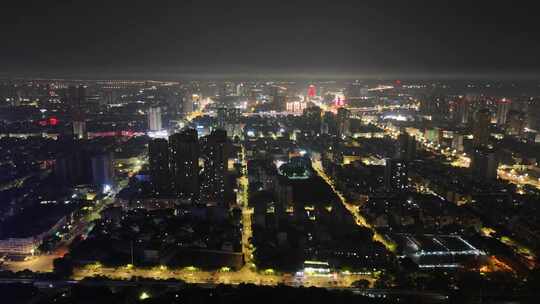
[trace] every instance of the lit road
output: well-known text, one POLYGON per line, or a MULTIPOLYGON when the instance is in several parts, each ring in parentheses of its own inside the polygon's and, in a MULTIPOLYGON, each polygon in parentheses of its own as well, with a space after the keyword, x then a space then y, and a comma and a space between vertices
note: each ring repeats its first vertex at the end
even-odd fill
POLYGON ((242 251, 244 255, 245 264, 241 271, 255 271, 255 265, 253 261, 253 247, 250 241, 252 237, 252 219, 253 209, 248 204, 248 195, 249 181, 247 177, 247 163, 245 159, 245 151, 243 145, 240 154, 242 173, 238 180, 239 190, 237 198, 238 198, 238 204, 242 211, 242 251))
POLYGON ((214 102, 211 98, 207 97, 208 98, 204 98, 199 101, 199 110, 195 111, 193 111, 186 116, 186 120, 190 122, 194 119, 198 117, 202 116, 206 113, 204 111, 208 105, 213 104, 214 102))
POLYGON ((402 104, 400 105, 379 105, 367 107, 347 107, 347 109, 351 111, 353 113, 358 113, 375 112, 380 113, 384 111, 406 110, 416 109, 418 105, 414 104, 402 104))
MULTIPOLYGON (((245 155, 242 147, 241 158, 243 174, 238 179, 238 205, 242 211, 242 252, 244 256, 245 264, 242 268, 236 271, 225 267, 215 271, 204 271, 192 266, 181 268, 172 268, 161 266, 146 268, 129 265, 113 268, 97 264, 93 264, 75 268, 72 278, 76 280, 97 276, 103 276, 113 279, 120 279, 125 280, 137 277, 160 279, 178 279, 189 283, 204 284, 230 284, 251 283, 259 285, 272 285, 283 284, 291 286, 313 286, 327 288, 349 288, 353 282, 360 280, 366 280, 373 284, 377 274, 333 273, 325 276, 309 275, 299 276, 289 273, 280 273, 272 269, 264 269, 258 270, 253 259, 253 252, 254 248, 250 242, 252 235, 252 219, 253 209, 248 204, 248 182, 245 155)), ((4 268, 16 271, 27 269, 38 272, 52 272, 52 261, 56 258, 64 255, 71 240, 77 235, 88 232, 88 228, 92 221, 99 218, 101 211, 114 201, 114 193, 99 201, 81 221, 73 227, 59 247, 53 254, 37 256, 27 261, 17 262, 11 262, 2 266, 4 268)), ((124 186, 123 181, 119 186, 124 186)))
POLYGON ((362 215, 359 210, 358 205, 350 204, 337 188, 336 190, 332 180, 327 176, 323 169, 320 161, 313 161, 313 167, 316 172, 323 178, 336 194, 339 198, 342 203, 351 214, 354 218, 357 225, 368 228, 373 232, 373 239, 380 242, 391 252, 396 252, 396 244, 390 241, 385 238, 374 229, 362 215))
MULTIPOLYGON (((373 112, 380 113, 384 111, 405 110, 416 109, 418 105, 414 104, 403 104, 399 105, 381 105, 361 107, 346 107, 352 114, 356 115, 360 113, 364 114, 369 112, 373 112)), ((328 105, 317 99, 310 100, 324 112, 326 111, 330 111, 337 112, 337 107, 333 104, 328 105)), ((374 89, 369 89, 372 90, 374 89)))
POLYGON ((77 236, 86 234, 92 229, 93 225, 92 221, 100 217, 99 213, 114 200, 112 194, 111 197, 101 200, 91 212, 78 222, 76 223, 57 245, 55 250, 50 253, 41 254, 30 257, 23 261, 9 261, 4 263, 0 268, 15 272, 27 269, 36 272, 49 272, 53 270, 53 260, 62 257, 67 253, 69 245, 75 238, 77 236))
POLYGON ((197 111, 195 111, 188 114, 189 115, 185 118, 190 122, 194 119, 198 117, 203 115, 203 112, 197 111))
MULTIPOLYGON (((53 269, 53 260, 64 256, 68 251, 69 246, 74 239, 80 235, 86 236, 93 228, 93 222, 101 217, 100 212, 114 202, 117 191, 112 190, 110 194, 101 199, 97 200, 95 204, 79 221, 75 222, 68 232, 64 235, 60 241, 56 244, 56 248, 49 253, 44 253, 29 257, 25 260, 21 261, 5 261, 0 267, 2 269, 9 270, 15 272, 21 271, 27 269, 36 272, 51 272, 53 269)), ((117 189, 121 189, 126 186, 128 181, 126 178, 118 182, 117 189)))
POLYGON ((533 250, 532 250, 517 242, 511 238, 507 236, 503 236, 499 235, 495 229, 490 227, 483 227, 480 232, 485 236, 494 238, 513 249, 515 253, 523 258, 522 262, 526 264, 529 269, 535 268, 537 264, 537 258, 533 250))
POLYGON ((299 277, 289 273, 279 273, 272 269, 257 270, 253 257, 253 247, 250 241, 252 237, 252 219, 253 209, 248 204, 248 179, 246 175, 246 161, 242 147, 241 158, 243 174, 238 180, 239 189, 237 199, 237 204, 242 210, 242 251, 244 255, 245 265, 237 271, 224 267, 216 271, 204 271, 192 266, 174 269, 164 266, 145 268, 128 265, 116 268, 110 268, 97 264, 89 265, 75 269, 73 279, 78 280, 99 275, 114 279, 129 279, 135 276, 139 277, 159 279, 178 279, 189 283, 202 284, 231 284, 250 283, 260 285, 272 285, 283 284, 291 286, 313 286, 327 288, 339 288, 350 287, 353 282, 360 280, 366 280, 373 284, 376 274, 334 273, 326 276, 306 275, 299 277))
POLYGON ((183 268, 173 269, 163 266, 148 268, 135 267, 130 265, 122 267, 114 268, 105 267, 100 265, 88 265, 84 267, 75 269, 73 279, 78 280, 99 275, 112 279, 117 279, 126 280, 134 277, 138 277, 160 279, 177 279, 182 280, 188 283, 199 284, 231 284, 250 283, 260 285, 272 285, 283 284, 291 286, 313 286, 327 288, 337 288, 350 287, 353 282, 364 279, 372 283, 375 280, 373 275, 359 274, 344 274, 336 273, 326 276, 311 276, 297 277, 291 274, 280 274, 269 270, 258 272, 245 268, 238 271, 233 271, 225 268, 215 271, 203 271, 192 266, 183 268))
POLYGON ((33 257, 29 257, 26 261, 11 261, 3 263, 0 268, 14 272, 22 271, 27 269, 36 272, 51 272, 53 269, 53 260, 62 256, 62 255, 54 253, 52 254, 42 255, 38 255, 33 257))
MULTIPOLYGON (((504 165, 500 165, 498 169, 498 177, 508 182, 515 184, 519 186, 527 185, 532 186, 540 190, 540 179, 532 177, 527 173, 519 174, 519 168, 517 169, 512 166, 504 165)), ((518 193, 523 194, 522 190, 518 188, 518 193)))

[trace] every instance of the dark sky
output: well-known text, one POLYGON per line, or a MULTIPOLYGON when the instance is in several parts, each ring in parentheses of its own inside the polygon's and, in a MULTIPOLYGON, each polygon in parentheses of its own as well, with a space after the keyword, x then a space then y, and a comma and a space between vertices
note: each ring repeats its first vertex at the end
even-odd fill
POLYGON ((223 1, 219 0, 133 1, 101 0, 56 1, 52 0, 22 1, 2 1, 0 9, 1 26, 0 63, 6 72, 70 72, 84 74, 98 71, 116 73, 131 72, 174 73, 239 73, 243 72, 274 73, 487 73, 537 73, 540 69, 540 23, 534 1, 473 1, 422 1, 404 0, 398 1, 370 0, 297 1, 291 0, 275 1, 223 1))

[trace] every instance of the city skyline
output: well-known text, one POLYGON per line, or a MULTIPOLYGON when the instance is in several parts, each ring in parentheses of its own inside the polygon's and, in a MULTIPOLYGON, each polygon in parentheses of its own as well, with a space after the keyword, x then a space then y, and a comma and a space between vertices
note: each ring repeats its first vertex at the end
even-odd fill
POLYGON ((208 0, 162 1, 29 1, 6 3, 0 9, 0 227, 0 290, 5 303, 59 304, 78 303, 298 303, 435 304, 472 303, 537 303, 540 296, 540 107, 540 46, 537 10, 529 3, 481 1, 315 1, 212 1, 208 0))

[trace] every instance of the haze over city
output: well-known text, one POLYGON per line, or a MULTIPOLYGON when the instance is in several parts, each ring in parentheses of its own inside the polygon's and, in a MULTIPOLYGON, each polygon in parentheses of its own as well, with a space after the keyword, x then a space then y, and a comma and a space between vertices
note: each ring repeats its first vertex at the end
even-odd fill
POLYGON ((7 303, 215 303, 234 302, 289 303, 536 303, 540 293, 540 165, 540 36, 535 7, 529 2, 454 1, 65 1, 26 1, 1 4, 0 19, 0 292, 7 303))
POLYGON ((85 76, 95 74, 129 75, 132 79, 135 73, 169 74, 220 74, 257 73, 263 76, 267 73, 306 75, 311 73, 337 75, 341 74, 358 75, 402 73, 407 74, 463 75, 469 73, 494 76, 499 74, 538 75, 540 64, 536 58, 540 50, 534 6, 526 2, 515 5, 486 1, 453 1, 447 4, 428 1, 304 1, 270 2, 248 1, 204 1, 159 1, 154 3, 126 1, 92 1, 92 5, 71 1, 39 1, 6 3, 2 10, 2 30, 4 42, 0 55, 3 72, 62 74, 85 76))

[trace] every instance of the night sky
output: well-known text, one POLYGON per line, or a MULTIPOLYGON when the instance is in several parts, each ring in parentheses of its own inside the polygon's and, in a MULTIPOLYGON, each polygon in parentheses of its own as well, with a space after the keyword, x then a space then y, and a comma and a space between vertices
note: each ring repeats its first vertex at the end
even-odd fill
POLYGON ((367 1, 361 0, 335 1, 210 1, 206 0, 192 1, 50 1, 7 1, 0 6, 1 28, 0 63, 4 72, 40 72, 85 74, 94 72, 113 73, 138 72, 161 73, 348 73, 352 74, 375 73, 536 73, 540 71, 540 23, 533 1, 505 1, 503 6, 496 1, 367 1))

